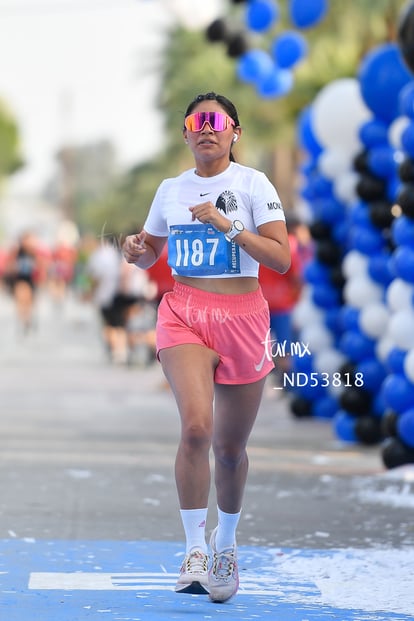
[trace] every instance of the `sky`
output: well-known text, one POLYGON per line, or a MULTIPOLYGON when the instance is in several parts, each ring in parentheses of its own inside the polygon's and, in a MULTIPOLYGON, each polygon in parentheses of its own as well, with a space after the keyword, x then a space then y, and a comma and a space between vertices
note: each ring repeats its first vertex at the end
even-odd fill
POLYGON ((54 155, 63 143, 83 144, 107 138, 113 142, 121 165, 129 165, 153 155, 162 148, 162 118, 155 108, 159 77, 160 52, 165 42, 165 32, 173 18, 165 0, 0 0, 0 99, 8 105, 19 125, 24 159, 27 163, 25 169, 13 176, 9 186, 11 193, 37 193, 50 177, 55 166, 54 155))

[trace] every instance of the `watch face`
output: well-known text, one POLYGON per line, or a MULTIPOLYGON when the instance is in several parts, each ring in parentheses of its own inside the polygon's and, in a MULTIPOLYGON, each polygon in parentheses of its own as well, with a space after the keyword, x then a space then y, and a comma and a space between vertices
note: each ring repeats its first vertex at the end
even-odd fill
POLYGON ((244 230, 244 226, 243 223, 237 220, 236 219, 233 223, 234 228, 238 231, 240 232, 244 230))

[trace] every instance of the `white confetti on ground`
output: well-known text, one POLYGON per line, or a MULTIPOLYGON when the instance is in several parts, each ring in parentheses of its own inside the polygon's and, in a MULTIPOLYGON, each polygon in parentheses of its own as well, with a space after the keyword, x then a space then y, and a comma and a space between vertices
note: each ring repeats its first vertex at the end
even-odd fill
MULTIPOLYGON (((309 594, 309 603, 325 605, 342 609, 357 610, 368 612, 387 612, 414 615, 414 549, 388 549, 384 550, 370 549, 345 549, 321 553, 305 554, 301 550, 290 555, 278 556, 277 569, 282 581, 314 582, 320 592, 319 596, 309 594)), ((303 596, 290 591, 287 596, 287 601, 303 601, 303 596)))
POLYGON ((364 503, 379 504, 385 506, 396 508, 414 508, 414 463, 379 474, 373 477, 359 477, 354 480, 354 487, 359 501, 364 503))

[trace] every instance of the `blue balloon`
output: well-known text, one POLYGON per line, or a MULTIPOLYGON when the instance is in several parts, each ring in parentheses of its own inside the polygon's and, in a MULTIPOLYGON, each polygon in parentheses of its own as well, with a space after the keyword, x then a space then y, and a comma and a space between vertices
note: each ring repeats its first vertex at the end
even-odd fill
POLYGON ((349 224, 348 219, 343 219, 343 220, 335 223, 331 229, 331 235, 334 241, 335 241, 343 247, 347 247, 349 232, 349 224))
POLYGON ((393 221, 391 228, 392 235, 394 242, 398 245, 405 245, 409 246, 414 247, 414 220, 404 215, 402 215, 393 221))
POLYGON ((338 306, 340 302, 340 292, 338 289, 327 283, 323 284, 318 284, 314 285, 312 293, 312 299, 315 305, 324 309, 330 309, 338 306))
POLYGON ((261 79, 262 79, 272 71, 274 67, 273 61, 270 55, 263 50, 257 49, 250 49, 238 59, 237 68, 237 75, 242 81, 249 82, 256 82, 261 79))
POLYGON ((324 285, 329 283, 329 271, 326 266, 315 259, 311 259, 305 266, 303 272, 304 280, 309 283, 314 284, 322 284, 324 285))
POLYGON ((274 40, 271 46, 271 52, 276 63, 280 67, 286 69, 292 68, 295 65, 306 56, 308 49, 308 45, 306 40, 301 33, 293 31, 285 31, 274 40))
POLYGON ((328 419, 332 419, 336 413, 338 409, 338 400, 334 397, 330 395, 326 395, 314 402, 312 411, 314 416, 319 418, 328 419))
POLYGON ((343 331, 350 331, 359 329, 359 310, 351 306, 345 305, 341 309, 341 322, 343 331))
POLYGON ((299 116, 297 127, 297 132, 299 145, 310 153, 315 158, 323 151, 323 147, 319 143, 314 133, 311 121, 311 107, 309 106, 303 109, 299 116))
POLYGON ((372 402, 372 406, 371 410, 373 415, 378 418, 382 418, 387 409, 386 406, 384 398, 381 389, 374 397, 372 402))
POLYGON ((295 388, 295 392, 297 392, 301 396, 307 399, 312 402, 314 402, 324 396, 326 392, 326 390, 319 381, 317 385, 313 384, 309 376, 306 378, 302 376, 297 379, 298 384, 295 388), (299 384, 302 382, 302 385, 299 384))
POLYGON ((414 119, 414 82, 409 82, 401 91, 399 97, 399 103, 400 115, 408 117, 414 119))
POLYGON ((328 197, 332 198, 332 189, 333 185, 332 182, 325 177, 316 170, 308 179, 308 188, 311 190, 313 199, 328 197))
POLYGON ((382 250, 385 245, 385 240, 380 230, 370 224, 368 225, 360 226, 356 226, 351 230, 349 238, 349 245, 351 249, 356 249, 361 253, 369 256, 382 250))
POLYGON ((403 87, 412 80, 412 76, 402 58, 398 46, 394 43, 387 43, 375 48, 367 54, 360 65, 358 75, 360 83, 362 96, 366 104, 379 119, 389 124, 399 116, 399 94, 403 87))
POLYGON ((388 145, 388 125, 380 120, 375 118, 367 122, 362 125, 359 131, 359 136, 361 141, 363 145, 369 149, 379 146, 388 145))
POLYGON ((371 226, 371 221, 368 206, 366 202, 362 201, 358 201, 353 207, 350 213, 350 224, 354 225, 371 226))
POLYGON ((274 67, 272 71, 264 77, 259 79, 256 86, 258 94, 263 98, 277 98, 285 95, 293 88, 293 75, 289 70, 281 69, 274 67))
POLYGON ((355 431, 356 422, 356 418, 352 416, 344 410, 340 409, 335 415, 333 421, 333 427, 336 434, 339 439, 345 442, 357 443, 357 437, 355 431))
POLYGON ((382 385, 381 391, 382 391, 386 405, 390 408, 398 413, 401 413, 411 407, 413 403, 414 385, 404 376, 400 374, 392 374, 387 376, 382 385))
POLYGON ((309 28, 314 26, 320 22, 326 15, 328 8, 328 0, 290 0, 289 5, 289 12, 292 23, 298 28, 309 28))
POLYGON ((346 215, 346 208, 343 203, 332 197, 325 197, 313 202, 312 207, 315 217, 315 219, 329 224, 335 224, 344 220, 346 215))
POLYGON ((397 431, 399 436, 404 443, 411 448, 414 448, 414 407, 413 407, 403 412, 398 418, 397 421, 397 431))
POLYGON ((318 197, 325 198, 332 197, 333 183, 328 179, 321 174, 315 173, 312 177, 312 182, 315 192, 318 197))
POLYGON ((317 159, 315 159, 309 152, 310 157, 306 158, 303 162, 300 163, 298 169, 301 174, 305 177, 310 177, 312 174, 317 172, 317 159))
POLYGON ((371 256, 368 261, 368 271, 370 278, 377 283, 385 285, 389 285, 395 276, 390 264, 391 257, 390 253, 386 251, 382 251, 371 256))
POLYGON ((401 181, 398 172, 390 177, 389 176, 386 191, 386 196, 389 201, 394 203, 397 202, 397 197, 400 191, 401 187, 401 181))
POLYGON ((347 330, 341 337, 339 341, 339 349, 353 362, 357 363, 367 358, 374 356, 375 348, 375 340, 372 339, 363 334, 359 331, 355 330, 347 330))
POLYGON ((371 149, 370 153, 368 155, 368 166, 373 173, 379 177, 386 178, 395 175, 398 169, 398 164, 396 160, 396 152, 392 147, 386 146, 379 146, 371 149))
POLYGON ((392 256, 392 262, 396 275, 405 281, 414 284, 414 248, 409 247, 404 245, 397 248, 394 252, 392 256))
POLYGON ((386 365, 389 370, 392 374, 399 374, 404 375, 404 362, 407 352, 396 347, 393 347, 388 353, 386 359, 386 365))
POLYGON ((335 335, 339 335, 342 333, 341 312, 341 306, 334 306, 330 308, 327 308, 325 313, 324 320, 325 324, 331 331, 335 335))
POLYGON ((310 375, 311 372, 314 371, 313 366, 313 355, 306 355, 301 357, 294 355, 291 360, 292 371, 296 373, 306 373, 310 375))
POLYGON ((371 392, 375 393, 380 390, 382 383, 386 376, 386 370, 383 364, 377 358, 369 358, 358 363, 356 371, 362 374, 363 388, 371 392))
POLYGON ((272 0, 250 0, 246 12, 246 22, 249 29, 258 32, 263 32, 269 29, 279 16, 279 10, 277 4, 272 0))
POLYGON ((403 149, 410 157, 414 157, 414 121, 411 121, 403 131, 401 135, 401 145, 403 149))

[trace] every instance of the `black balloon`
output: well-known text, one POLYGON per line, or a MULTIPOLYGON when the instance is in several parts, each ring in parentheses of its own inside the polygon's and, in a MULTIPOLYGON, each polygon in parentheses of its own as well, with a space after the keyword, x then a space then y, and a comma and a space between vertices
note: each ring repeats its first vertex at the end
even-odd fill
POLYGON ((398 43, 400 50, 405 62, 411 71, 414 72, 414 2, 409 2, 402 10, 399 17, 398 30, 398 43))
POLYGON ((360 173, 368 173, 370 169, 369 167, 368 160, 368 151, 363 151, 358 154, 355 157, 353 162, 353 166, 354 170, 360 173))
POLYGON ((384 465, 389 469, 401 466, 410 463, 414 463, 414 450, 407 447, 396 438, 391 438, 386 440, 382 449, 382 457, 384 465))
POLYGON ((322 263, 333 266, 341 262, 342 258, 342 253, 340 248, 337 243, 332 240, 328 239, 324 239, 319 241, 316 247, 315 253, 318 260, 322 263))
POLYGON ((400 165, 398 169, 399 176, 402 182, 407 182, 414 181, 414 161, 410 157, 406 157, 400 165))
POLYGON ((290 406, 291 411, 295 417, 300 418, 308 417, 312 416, 312 408, 311 403, 305 398, 298 396, 291 401, 290 406))
POLYGON ((319 240, 330 239, 331 235, 331 229, 328 224, 321 221, 316 221, 311 224, 309 228, 311 236, 315 240, 319 240))
POLYGON ((236 58, 242 55, 249 49, 249 45, 247 37, 245 33, 241 32, 228 37, 227 42, 228 45, 227 50, 227 55, 232 58, 236 58))
POLYGON ((352 381, 354 379, 354 375, 357 369, 356 365, 352 362, 348 361, 341 366, 339 370, 340 373, 342 378, 348 377, 352 378, 352 381))
POLYGON ((382 432, 385 438, 390 437, 398 437, 397 423, 399 415, 395 411, 391 410, 387 410, 383 415, 381 419, 382 432))
POLYGON ((414 183, 404 183, 401 188, 398 194, 396 201, 401 208, 405 215, 410 218, 414 218, 414 183))
POLYGON ((207 27, 206 34, 207 39, 212 42, 225 41, 228 36, 228 28, 225 20, 220 18, 215 20, 207 27))
POLYGON ((363 200, 367 202, 378 200, 384 198, 386 191, 387 185, 385 180, 374 176, 370 174, 364 173, 361 177, 357 183, 356 190, 359 197, 363 200))
POLYGON ((362 443, 366 445, 375 445, 382 441, 383 438, 380 420, 371 416, 363 416, 358 418, 355 425, 355 434, 358 440, 362 443))
POLYGON ((369 414, 371 405, 371 395, 365 390, 356 386, 350 386, 344 390, 344 392, 340 395, 339 400, 341 407, 348 412, 356 416, 363 416, 369 414))
POLYGON ((369 213, 370 219, 373 225, 380 229, 385 229, 390 227, 394 219, 394 217, 391 210, 392 208, 391 204, 387 201, 376 201, 370 204, 369 209, 369 213))
POLYGON ((329 279, 332 284, 339 289, 343 288, 346 282, 346 279, 343 273, 342 266, 343 265, 339 265, 332 267, 329 274, 329 279))

